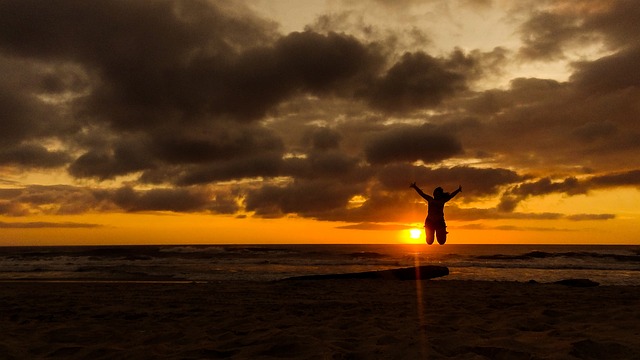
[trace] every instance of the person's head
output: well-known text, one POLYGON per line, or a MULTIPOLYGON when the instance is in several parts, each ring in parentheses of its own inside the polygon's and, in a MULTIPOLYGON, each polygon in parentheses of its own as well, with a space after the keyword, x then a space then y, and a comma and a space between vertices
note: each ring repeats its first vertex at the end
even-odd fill
POLYGON ((433 193, 433 197, 435 198, 439 198, 443 197, 444 193, 444 191, 442 187, 438 187, 434 189, 433 193))

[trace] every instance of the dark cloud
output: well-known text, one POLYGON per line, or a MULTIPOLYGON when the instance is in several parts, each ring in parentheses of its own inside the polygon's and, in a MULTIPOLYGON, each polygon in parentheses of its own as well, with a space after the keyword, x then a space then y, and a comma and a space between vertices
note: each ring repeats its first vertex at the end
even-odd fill
POLYGON ((317 150, 321 151, 338 148, 342 137, 340 133, 335 130, 325 127, 315 127, 308 130, 304 135, 303 140, 303 144, 310 146, 313 150, 317 150))
POLYGON ((103 189, 63 185, 47 186, 32 185, 27 187, 16 189, 0 189, 0 215, 17 216, 24 216, 32 214, 53 214, 57 215, 85 213, 99 211, 108 212, 122 210, 130 212, 149 211, 195 212, 200 211, 215 213, 230 214, 239 211, 238 199, 239 195, 230 190, 212 190, 202 187, 176 188, 157 188, 149 190, 136 190, 127 186, 116 189, 103 189))
POLYGON ((31 185, 23 188, 9 189, 3 189, 0 192, 0 214, 14 216, 25 216, 31 214, 55 214, 57 215, 85 213, 91 211, 100 211, 114 209, 105 198, 100 195, 101 191, 88 188, 65 185, 55 185, 49 186, 35 185, 31 185))
POLYGON ((33 144, 21 144, 4 150, 0 149, 0 164, 18 165, 18 166, 26 168, 30 167, 45 168, 59 167, 65 165, 72 158, 66 152, 60 151, 50 151, 41 145, 33 144))
POLYGON ((169 163, 176 164, 205 163, 220 160, 224 160, 243 157, 249 155, 269 152, 281 154, 284 150, 282 140, 272 132, 264 128, 256 126, 235 126, 231 126, 211 128, 201 128, 201 132, 195 133, 161 133, 154 137, 151 151, 156 159, 169 163))
POLYGON ((588 184, 589 183, 597 187, 614 187, 625 186, 640 187, 640 170, 631 170, 624 172, 619 172, 594 176, 588 180, 588 184))
POLYGON ((549 178, 544 178, 531 182, 523 183, 513 187, 503 194, 501 201, 498 207, 501 211, 512 212, 519 203, 530 196, 541 196, 554 193, 563 193, 571 195, 581 194, 585 194, 587 190, 576 178, 567 178, 562 181, 553 181, 549 178))
POLYGON ((433 187, 441 186, 446 189, 455 189, 459 185, 463 185, 464 199, 471 200, 478 197, 495 196, 500 193, 503 187, 519 183, 527 178, 511 170, 503 169, 479 168, 460 166, 448 168, 430 168, 405 164, 386 165, 378 174, 377 178, 384 186, 395 191, 405 190, 411 182, 417 182, 419 186, 424 187, 423 191, 430 192, 433 187))
MULTIPOLYGON (((32 103, 36 108, 42 108, 37 106, 38 104, 27 96, 13 91, 13 89, 4 82, 0 81, 0 112, 4 114, 2 124, 0 125, 3 131, 0 134, 0 144, 5 146, 9 145, 13 145, 31 134, 33 130, 30 127, 31 122, 29 119, 40 114, 31 107, 32 103)), ((12 73, 10 69, 4 68, 0 70, 4 73, 12 73)))
POLYGON ((91 95, 84 99, 84 112, 123 127, 137 127, 157 120, 158 114, 168 113, 175 108, 191 112, 203 110, 202 98, 215 95, 205 91, 202 75, 216 76, 204 63, 220 63, 227 54, 233 56, 237 44, 249 45, 261 43, 270 37, 269 25, 249 16, 234 17, 227 14, 219 7, 210 6, 201 0, 187 3, 171 1, 145 2, 116 1, 90 5, 79 1, 54 1, 43 3, 36 1, 13 2, 5 1, 0 6, 0 26, 5 29, 0 37, 0 47, 11 54, 58 63, 76 63, 95 75, 91 95))
POLYGON ((577 40, 578 35, 585 37, 587 36, 580 27, 580 19, 566 16, 546 11, 538 12, 522 25, 521 29, 523 46, 520 51, 520 55, 528 59, 541 60, 553 60, 564 56, 564 47, 568 42, 577 40))
POLYGON ((146 133, 124 134, 123 137, 105 140, 100 138, 90 140, 86 143, 92 149, 76 159, 69 168, 69 172, 76 177, 94 177, 102 180, 139 171, 143 172, 140 181, 155 183, 187 183, 191 184, 231 179, 235 176, 244 177, 243 173, 253 176, 274 176, 273 166, 256 163, 265 160, 279 165, 284 149, 282 140, 271 131, 256 125, 241 125, 227 124, 227 126, 209 126, 181 129, 172 132, 166 129, 152 129, 146 133), (246 164, 247 169, 242 169, 242 164, 246 164))
POLYGON ((560 181, 555 181, 550 178, 542 178, 535 181, 522 183, 514 186, 503 193, 498 209, 502 211, 512 212, 521 201, 533 196, 542 196, 555 193, 560 194, 565 194, 571 196, 576 195, 587 194, 591 190, 606 188, 627 186, 634 187, 640 186, 640 170, 632 170, 626 172, 596 175, 582 180, 572 177, 566 178, 560 181))
POLYGON ((638 23, 640 12, 634 1, 630 0, 617 0, 604 3, 599 1, 590 1, 579 3, 567 1, 558 6, 550 7, 545 10, 535 12, 521 25, 520 30, 523 46, 520 50, 520 55, 528 59, 549 60, 561 57, 574 46, 602 43, 607 50, 617 50, 638 46, 633 39, 637 38, 640 29, 638 23))
POLYGON ((360 183, 370 178, 373 173, 370 168, 359 165, 357 159, 337 151, 322 151, 320 152, 312 152, 303 158, 295 158, 287 159, 284 163, 283 175, 304 179, 331 179, 335 181, 342 181, 350 183, 360 183))
MULTIPOLYGON (((46 110, 45 102, 34 100, 34 94, 65 95, 65 115, 76 127, 52 129, 39 135, 56 137, 80 154, 67 168, 74 177, 104 180, 139 172, 143 181, 188 184, 226 180, 235 177, 280 175, 282 164, 275 157, 285 151, 281 138, 255 123, 284 100, 306 93, 360 100, 386 111, 396 112, 434 106, 465 87, 466 74, 477 65, 475 59, 457 50, 445 58, 435 58, 423 52, 406 53, 395 63, 388 64, 379 45, 364 43, 349 35, 331 32, 319 33, 310 30, 279 36, 273 24, 258 18, 247 9, 199 1, 124 2, 120 1, 89 5, 79 1, 25 2, 0 3, 0 25, 9 30, 0 35, 0 51, 26 61, 47 63, 47 71, 34 72, 33 87, 19 86, 23 94, 13 95, 11 91, 19 85, 6 82, 7 105, 15 108, 9 117, 11 138, 34 138, 34 130, 47 122, 29 110, 35 104, 46 110), (21 118, 38 119, 23 127, 21 118)), ((436 160, 458 153, 462 146, 452 137, 426 133, 425 146, 416 139, 404 155, 397 153, 385 158, 376 149, 384 140, 372 143, 367 152, 370 162, 389 162, 395 157, 436 160)), ((20 165, 62 166, 70 161, 63 152, 37 152, 31 147, 31 158, 18 161, 20 165)), ((308 135, 314 151, 334 150, 339 144, 340 134, 324 129, 308 135)), ((312 168, 321 169, 330 163, 321 156, 311 156, 312 168)), ((336 160, 341 168, 352 165, 336 160)), ((395 134, 390 134, 387 141, 393 143, 395 134)))
POLYGON ((464 106, 466 110, 473 114, 484 116, 505 113, 511 116, 510 112, 516 110, 515 107, 520 106, 528 108, 551 100, 559 96, 566 97, 566 85, 554 80, 533 78, 515 78, 510 81, 510 86, 508 90, 499 90, 493 89, 482 92, 467 100, 468 101, 464 106))
MULTIPOLYGON (((175 1, 147 2, 110 2, 89 6, 79 1, 55 1, 48 3, 27 1, 0 3, 0 25, 9 30, 0 35, 0 50, 29 61, 43 61, 59 71, 50 71, 36 80, 41 92, 72 95, 66 115, 74 117, 77 125, 73 132, 50 132, 51 136, 73 140, 69 143, 85 149, 69 167, 70 174, 76 177, 90 177, 102 180, 144 171, 143 178, 157 179, 166 165, 189 165, 178 170, 182 184, 227 179, 231 176, 277 176, 272 166, 256 166, 254 159, 283 151, 282 140, 259 125, 240 125, 236 121, 258 120, 285 99, 305 92, 353 97, 352 91, 363 87, 356 82, 375 77, 385 60, 376 49, 348 35, 329 32, 321 34, 310 31, 277 36, 274 25, 258 18, 245 9, 200 1, 185 3, 175 1), (99 132, 91 141, 87 132, 99 132), (212 131, 211 122, 222 124, 212 131), (245 162, 251 169, 240 169, 245 162)), ((7 84, 7 99, 0 103, 15 108, 10 114, 7 132, 12 138, 33 136, 35 128, 45 123, 45 118, 22 127, 24 117, 37 118, 31 109, 35 90, 21 86, 24 96, 11 93, 17 84, 7 84)), ((333 146, 328 138, 320 139, 321 134, 314 138, 314 147, 333 146)), ((58 166, 70 160, 57 153, 39 155, 59 155, 58 166)))
POLYGON ((145 191, 136 191, 129 187, 123 187, 114 192, 113 197, 114 203, 125 211, 165 211, 184 212, 204 210, 211 200, 212 195, 202 189, 172 188, 163 189, 159 188, 145 191))
POLYGON ((246 210, 255 211, 256 215, 264 217, 278 217, 290 213, 308 217, 318 218, 325 212, 346 207, 350 199, 358 193, 358 187, 329 180, 313 180, 309 181, 298 181, 282 186, 266 185, 257 190, 249 192, 246 198, 246 210))
MULTIPOLYGON (((43 155, 50 160, 43 161, 51 165, 51 154, 45 156, 42 151, 36 151, 33 144, 40 139, 44 139, 61 134, 65 134, 76 131, 79 127, 69 119, 63 117, 63 109, 50 102, 42 101, 42 98, 54 100, 57 94, 52 93, 54 89, 45 89, 43 85, 51 71, 45 64, 29 61, 23 61, 10 57, 5 57, 0 49, 0 72, 4 75, 0 79, 0 113, 2 117, 0 124, 0 151, 9 152, 17 151, 15 147, 21 147, 23 156, 20 162, 26 165, 42 162, 43 155), (33 159, 24 152, 29 148, 33 159)), ((66 68, 56 69, 65 77, 66 68)))
POLYGON ((577 214, 573 215, 569 215, 565 218, 572 221, 582 221, 603 220, 610 220, 616 218, 616 214, 577 214))
POLYGON ((411 162, 420 160, 426 163, 430 163, 437 162, 463 153, 462 144, 452 135, 443 133, 428 126, 415 127, 401 126, 395 126, 373 138, 366 146, 365 151, 366 160, 374 164, 383 164, 395 162, 411 162))
POLYGON ((26 216, 30 214, 30 208, 24 204, 9 200, 0 200, 0 215, 9 216, 26 216))
MULTIPOLYGON (((148 211, 203 212, 222 214, 234 214, 242 210, 253 212, 258 216, 267 218, 280 217, 290 214, 322 220, 361 223, 379 223, 421 221, 426 211, 426 205, 404 184, 402 189, 391 190, 394 184, 387 174, 379 177, 381 187, 369 182, 341 182, 331 178, 299 180, 282 185, 254 185, 250 187, 212 190, 206 187, 158 188, 147 190, 136 190, 130 187, 109 190, 67 186, 31 186, 20 189, 0 189, 0 214, 11 216, 24 216, 32 214, 75 214, 93 211, 115 211, 122 210, 130 212, 148 211)), ((615 219, 615 214, 581 214, 565 215, 558 213, 525 213, 513 211, 518 202, 532 196, 542 196, 553 193, 578 194, 591 187, 592 189, 638 183, 637 171, 621 174, 595 176, 579 182, 572 178, 557 182, 546 178, 514 186, 503 193, 501 204, 495 208, 461 208, 457 203, 479 197, 496 196, 498 189, 518 179, 518 175, 502 170, 455 168, 451 169, 430 169, 422 173, 444 178, 455 176, 456 172, 470 176, 486 176, 495 178, 495 183, 487 182, 483 190, 472 190, 476 185, 472 182, 459 198, 447 207, 447 218, 452 220, 469 221, 488 219, 506 219, 591 221, 615 219), (509 208, 504 203, 508 201, 514 202, 509 208)))
POLYGON ((180 185, 191 185, 248 178, 265 177, 274 177, 282 175, 284 163, 280 153, 266 152, 266 153, 240 157, 224 161, 219 161, 209 164, 198 166, 179 167, 171 171, 166 172, 162 169, 145 172, 142 176, 141 180, 148 180, 152 182, 163 182, 154 180, 162 180, 171 182, 180 185))
POLYGON ((300 33, 292 33, 278 41, 275 46, 275 53, 281 60, 278 66, 278 75, 286 80, 288 76, 293 83, 299 82, 302 87, 315 92, 324 91, 335 91, 340 82, 354 77, 360 74, 366 75, 379 69, 384 59, 376 53, 374 49, 370 49, 351 36, 330 32, 326 35, 319 34, 311 31, 307 31, 300 33))
POLYGON ((141 143, 130 142, 130 143, 121 142, 112 148, 90 150, 77 158, 69 167, 69 173, 75 177, 80 178, 89 178, 93 177, 101 180, 110 179, 120 175, 125 175, 130 173, 147 169, 155 165, 149 155, 148 151, 143 147, 141 143))
POLYGON ((640 18, 640 10, 634 0, 618 0, 603 4, 594 0, 595 8, 601 10, 590 12, 585 18, 584 27, 598 30, 602 34, 607 37, 609 47, 616 48, 616 47, 625 48, 629 46, 638 46, 633 40, 637 38, 640 28, 638 21, 640 18))
POLYGON ((510 190, 510 194, 522 196, 537 196, 552 193, 566 193, 570 195, 577 194, 583 194, 587 191, 580 185, 579 179, 573 178, 567 178, 560 182, 554 182, 549 178, 543 178, 534 182, 523 183, 510 190))
POLYGON ((601 139, 605 139, 609 138, 614 135, 618 131, 618 127, 614 123, 607 121, 594 122, 588 122, 575 128, 573 131, 573 135, 577 137, 582 141, 592 143, 601 139))
POLYGON ((590 85, 576 80, 562 83, 551 79, 512 79, 510 88, 505 90, 490 90, 471 97, 462 105, 477 125, 459 128, 457 134, 467 153, 483 153, 498 160, 502 166, 529 170, 534 172, 565 171, 578 165, 591 168, 597 167, 599 171, 614 171, 621 166, 628 167, 622 160, 632 158, 640 143, 631 139, 640 134, 638 124, 630 119, 637 117, 636 103, 640 94, 634 87, 627 87, 621 90, 600 92, 587 90, 590 85))
POLYGON ((593 61, 587 61, 579 62, 574 64, 575 71, 571 76, 571 80, 581 90, 589 94, 596 93, 608 93, 628 89, 640 89, 640 74, 636 71, 636 66, 640 57, 640 45, 632 48, 623 50, 612 55, 606 56, 593 61))
POLYGON ((374 189, 364 193, 366 198, 364 202, 358 206, 337 208, 324 212, 315 218, 331 221, 344 221, 357 223, 362 222, 368 222, 385 223, 422 221, 426 212, 426 207, 422 206, 417 206, 412 203, 413 196, 410 192, 398 193, 385 192, 374 189), (412 212, 417 218, 411 218, 412 212))
POLYGON ((366 96, 372 107, 391 112, 400 112, 432 107, 440 104, 442 100, 466 88, 466 78, 464 72, 459 71, 460 67, 465 68, 471 66, 467 62, 471 60, 456 52, 449 60, 437 59, 423 52, 415 53, 405 53, 398 62, 393 65, 384 76, 376 80, 370 89, 366 91, 366 96))
MULTIPOLYGON (((371 173, 360 181, 335 181, 333 186, 326 180, 292 184, 285 186, 266 186, 247 195, 247 210, 256 212, 259 216, 278 217, 291 213, 331 221, 366 222, 397 222, 422 221, 426 212, 426 204, 408 186, 415 178, 428 180, 431 186, 454 184, 449 187, 454 190, 460 180, 464 183, 463 194, 456 201, 472 201, 479 198, 497 196, 504 187, 520 182, 525 178, 509 170, 497 169, 478 169, 462 167, 431 169, 417 166, 403 165, 389 165, 384 167, 377 173, 371 173), (311 195, 299 195, 313 185, 311 195), (350 200, 355 196, 360 196, 359 202, 351 204, 350 200), (306 200, 305 196, 313 196, 313 200, 306 200), (301 204, 313 206, 307 209, 301 204)), ((491 215, 474 215, 473 220, 483 216, 497 217, 497 210, 491 210, 491 215)), ((460 211, 454 211, 451 219, 457 220, 460 211)), ((344 179, 340 174, 336 174, 337 179, 344 179)), ((553 218, 559 218, 561 214, 556 214, 553 218)), ((430 187, 424 190, 430 192, 430 187)))

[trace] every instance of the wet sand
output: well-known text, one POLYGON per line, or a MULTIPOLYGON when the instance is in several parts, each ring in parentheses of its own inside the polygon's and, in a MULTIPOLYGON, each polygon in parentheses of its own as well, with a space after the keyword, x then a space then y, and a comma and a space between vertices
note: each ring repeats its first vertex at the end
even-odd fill
POLYGON ((640 287, 573 287, 555 284, 437 280, 415 281, 373 279, 325 279, 264 282, 233 281, 210 283, 84 283, 8 282, 0 284, 0 359, 58 358, 71 359, 206 359, 213 358, 256 359, 267 358, 322 359, 640 359, 640 287))

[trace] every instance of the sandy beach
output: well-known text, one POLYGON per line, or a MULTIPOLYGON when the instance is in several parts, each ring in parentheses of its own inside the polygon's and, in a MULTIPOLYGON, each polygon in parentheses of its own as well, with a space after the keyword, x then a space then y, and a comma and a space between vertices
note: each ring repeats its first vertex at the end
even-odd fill
POLYGON ((246 359, 269 358, 318 359, 636 359, 640 357, 640 291, 637 287, 603 286, 581 288, 552 284, 438 280, 420 281, 342 279, 338 280, 288 280, 273 282, 228 281, 209 283, 87 283, 4 282, 0 295, 0 359, 62 358, 67 359, 202 359, 229 358, 246 359))

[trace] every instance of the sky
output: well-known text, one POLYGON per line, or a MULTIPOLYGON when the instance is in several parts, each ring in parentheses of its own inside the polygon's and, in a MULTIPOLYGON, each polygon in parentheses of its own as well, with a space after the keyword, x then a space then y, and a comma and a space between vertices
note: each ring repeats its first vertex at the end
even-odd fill
POLYGON ((640 244, 640 71, 640 8, 634 0, 533 1, 481 0, 346 0, 168 1, 0 0, 0 245, 306 243, 423 243, 423 238, 412 239, 410 229, 422 227, 427 205, 408 185, 414 181, 428 194, 438 185, 451 192, 461 184, 463 191, 445 207, 450 243, 640 244))

